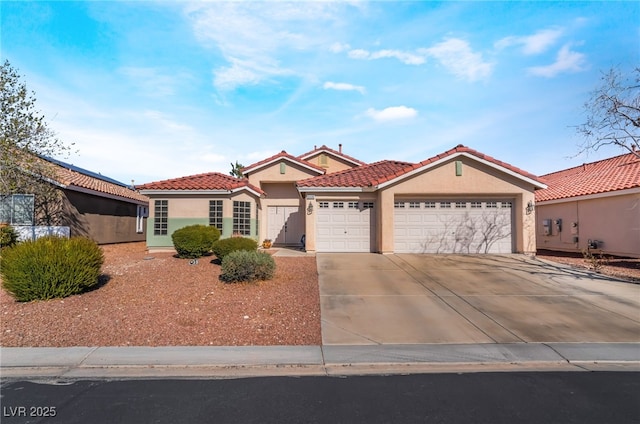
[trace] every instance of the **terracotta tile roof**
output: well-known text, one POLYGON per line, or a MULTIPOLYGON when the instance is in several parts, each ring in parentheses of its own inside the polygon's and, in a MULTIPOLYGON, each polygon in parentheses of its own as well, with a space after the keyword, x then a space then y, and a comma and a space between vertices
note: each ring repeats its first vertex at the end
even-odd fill
POLYGON ((306 159, 316 153, 323 152, 328 152, 336 156, 341 157, 349 161, 356 163, 360 165, 365 165, 366 163, 359 160, 343 153, 330 148, 325 145, 323 145, 318 148, 314 148, 314 149, 308 152, 298 156, 298 158, 302 159, 306 159))
POLYGON ((171 179, 148 183, 136 187, 139 191, 154 190, 198 190, 207 191, 214 190, 233 191, 246 188, 256 192, 261 195, 265 193, 260 189, 250 184, 246 178, 241 179, 228 175, 216 172, 211 172, 171 179))
POLYGON ((474 156, 509 170, 515 173, 539 183, 544 184, 538 177, 523 170, 467 147, 462 145, 459 145, 454 148, 419 163, 411 163, 395 161, 383 161, 350 169, 344 171, 302 181, 298 183, 298 187, 363 187, 376 186, 403 176, 408 173, 446 158, 453 155, 464 153, 474 156))
POLYGON ((285 159, 303 166, 309 168, 311 168, 322 174, 326 173, 324 169, 304 160, 289 154, 284 150, 279 153, 270 157, 250 165, 241 169, 244 175, 269 164, 275 162, 279 159, 285 159))
POLYGON ((110 196, 115 196, 134 201, 137 203, 149 203, 149 198, 141 194, 122 183, 105 176, 78 167, 67 163, 50 158, 43 157, 41 158, 53 166, 52 170, 55 176, 54 180, 61 188, 70 189, 78 188, 93 191, 98 195, 102 194, 110 196))
POLYGON ((640 187, 640 159, 631 153, 623 155, 559 171, 542 176, 549 188, 535 192, 536 201, 540 202, 615 191, 640 187))
POLYGON ((298 187, 369 187, 375 185, 375 181, 393 176, 400 175, 406 169, 412 167, 411 163, 397 161, 385 160, 370 164, 366 164, 353 168, 300 181, 297 184, 298 187))

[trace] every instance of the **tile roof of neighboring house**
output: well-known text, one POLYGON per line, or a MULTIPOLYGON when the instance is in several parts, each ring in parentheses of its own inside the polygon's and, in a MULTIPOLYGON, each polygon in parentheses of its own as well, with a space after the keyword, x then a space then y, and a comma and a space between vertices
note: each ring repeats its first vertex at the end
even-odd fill
POLYGON ((640 187, 640 158, 631 153, 607 159, 590 163, 541 176, 548 183, 548 188, 536 192, 536 201, 540 202, 609 192, 640 187))
POLYGON ((543 186, 542 181, 536 176, 518 168, 472 149, 462 145, 459 145, 454 148, 419 163, 411 163, 395 161, 383 161, 350 169, 340 172, 305 180, 298 183, 298 187, 361 187, 376 186, 403 176, 411 172, 457 154, 468 154, 506 169, 516 174, 534 181, 543 186))
POLYGON ((289 154, 284 150, 279 153, 270 157, 250 165, 242 169, 243 174, 247 174, 272 163, 276 162, 280 159, 285 159, 291 162, 296 163, 304 167, 312 169, 317 172, 321 174, 325 174, 325 169, 299 158, 289 154))
POLYGON ((96 192, 96 196, 102 194, 132 200, 138 203, 148 203, 149 199, 145 196, 130 188, 122 183, 112 179, 58 160, 43 157, 43 159, 55 166, 53 170, 55 173, 55 183, 65 189, 81 189, 96 192))
POLYGON ((136 187, 139 191, 160 190, 167 190, 212 191, 237 191, 245 188, 253 191, 261 195, 265 193, 262 190, 250 184, 246 178, 240 179, 235 177, 215 172, 206 173, 165 180, 144 184, 136 187))
POLYGON ((304 160, 317 153, 325 152, 329 152, 335 156, 341 157, 351 162, 361 165, 365 165, 366 163, 359 160, 343 153, 330 148, 324 144, 318 148, 314 148, 314 149, 297 157, 304 160))
POLYGON ((410 163, 397 161, 386 160, 363 165, 353 168, 300 181, 297 184, 298 187, 368 187, 374 185, 377 180, 385 178, 391 175, 398 175, 405 169, 413 165, 410 163))

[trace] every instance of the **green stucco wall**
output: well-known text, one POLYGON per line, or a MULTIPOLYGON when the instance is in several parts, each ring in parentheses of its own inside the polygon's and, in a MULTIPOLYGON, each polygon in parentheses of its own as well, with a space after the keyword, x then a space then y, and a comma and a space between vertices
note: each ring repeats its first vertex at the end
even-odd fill
MULTIPOLYGON (((160 236, 154 234, 154 218, 149 218, 147 221, 147 248, 173 248, 173 243, 170 235, 176 230, 183 227, 191 225, 209 225, 208 218, 168 218, 168 234, 160 236)), ((223 228, 221 237, 223 238, 230 237, 233 232, 233 218, 223 218, 223 228)), ((250 225, 250 230, 251 234, 246 237, 257 239, 257 220, 251 218, 250 225)))

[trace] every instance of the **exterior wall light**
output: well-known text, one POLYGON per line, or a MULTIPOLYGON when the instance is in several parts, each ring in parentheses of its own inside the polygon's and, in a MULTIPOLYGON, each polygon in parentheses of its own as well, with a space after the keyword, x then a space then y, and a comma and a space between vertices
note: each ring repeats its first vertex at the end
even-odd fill
POLYGON ((529 215, 534 211, 535 207, 534 203, 531 201, 529 201, 526 207, 526 214, 529 215))
POLYGON ((311 201, 308 203, 307 210, 307 214, 310 215, 313 213, 313 205, 311 201))

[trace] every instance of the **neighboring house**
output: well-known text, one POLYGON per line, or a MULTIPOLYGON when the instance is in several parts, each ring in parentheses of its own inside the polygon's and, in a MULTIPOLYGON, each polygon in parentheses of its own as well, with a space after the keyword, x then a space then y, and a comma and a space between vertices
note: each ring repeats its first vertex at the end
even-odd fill
POLYGON ((0 222, 14 226, 18 231, 22 238, 31 238, 46 234, 56 234, 88 237, 101 244, 142 241, 146 238, 145 230, 148 211, 148 198, 122 183, 101 175, 54 159, 46 158, 51 167, 51 178, 46 178, 47 182, 56 189, 56 197, 46 202, 29 193, 3 196, 0 202, 0 222), (47 220, 42 216, 45 209, 53 212, 47 220), (46 206, 33 207, 44 203, 46 206))
POLYGON ((535 252, 534 191, 547 187, 536 176, 461 145, 442 154, 418 163, 385 160, 371 164, 366 164, 343 153, 323 146, 297 157, 283 152, 248 166, 243 171, 245 178, 239 179, 217 173, 205 174, 146 184, 138 189, 153 200, 147 241, 149 248, 171 248, 170 235, 173 230, 191 223, 218 225, 224 237, 239 233, 259 240, 270 239, 277 244, 299 246, 304 235, 306 250, 312 252, 375 252, 490 253, 535 252))
POLYGON ((549 187, 536 192, 537 236, 537 248, 562 251, 581 252, 588 248, 600 250, 609 254, 632 257, 640 257, 640 158, 630 153, 541 176, 549 187))

